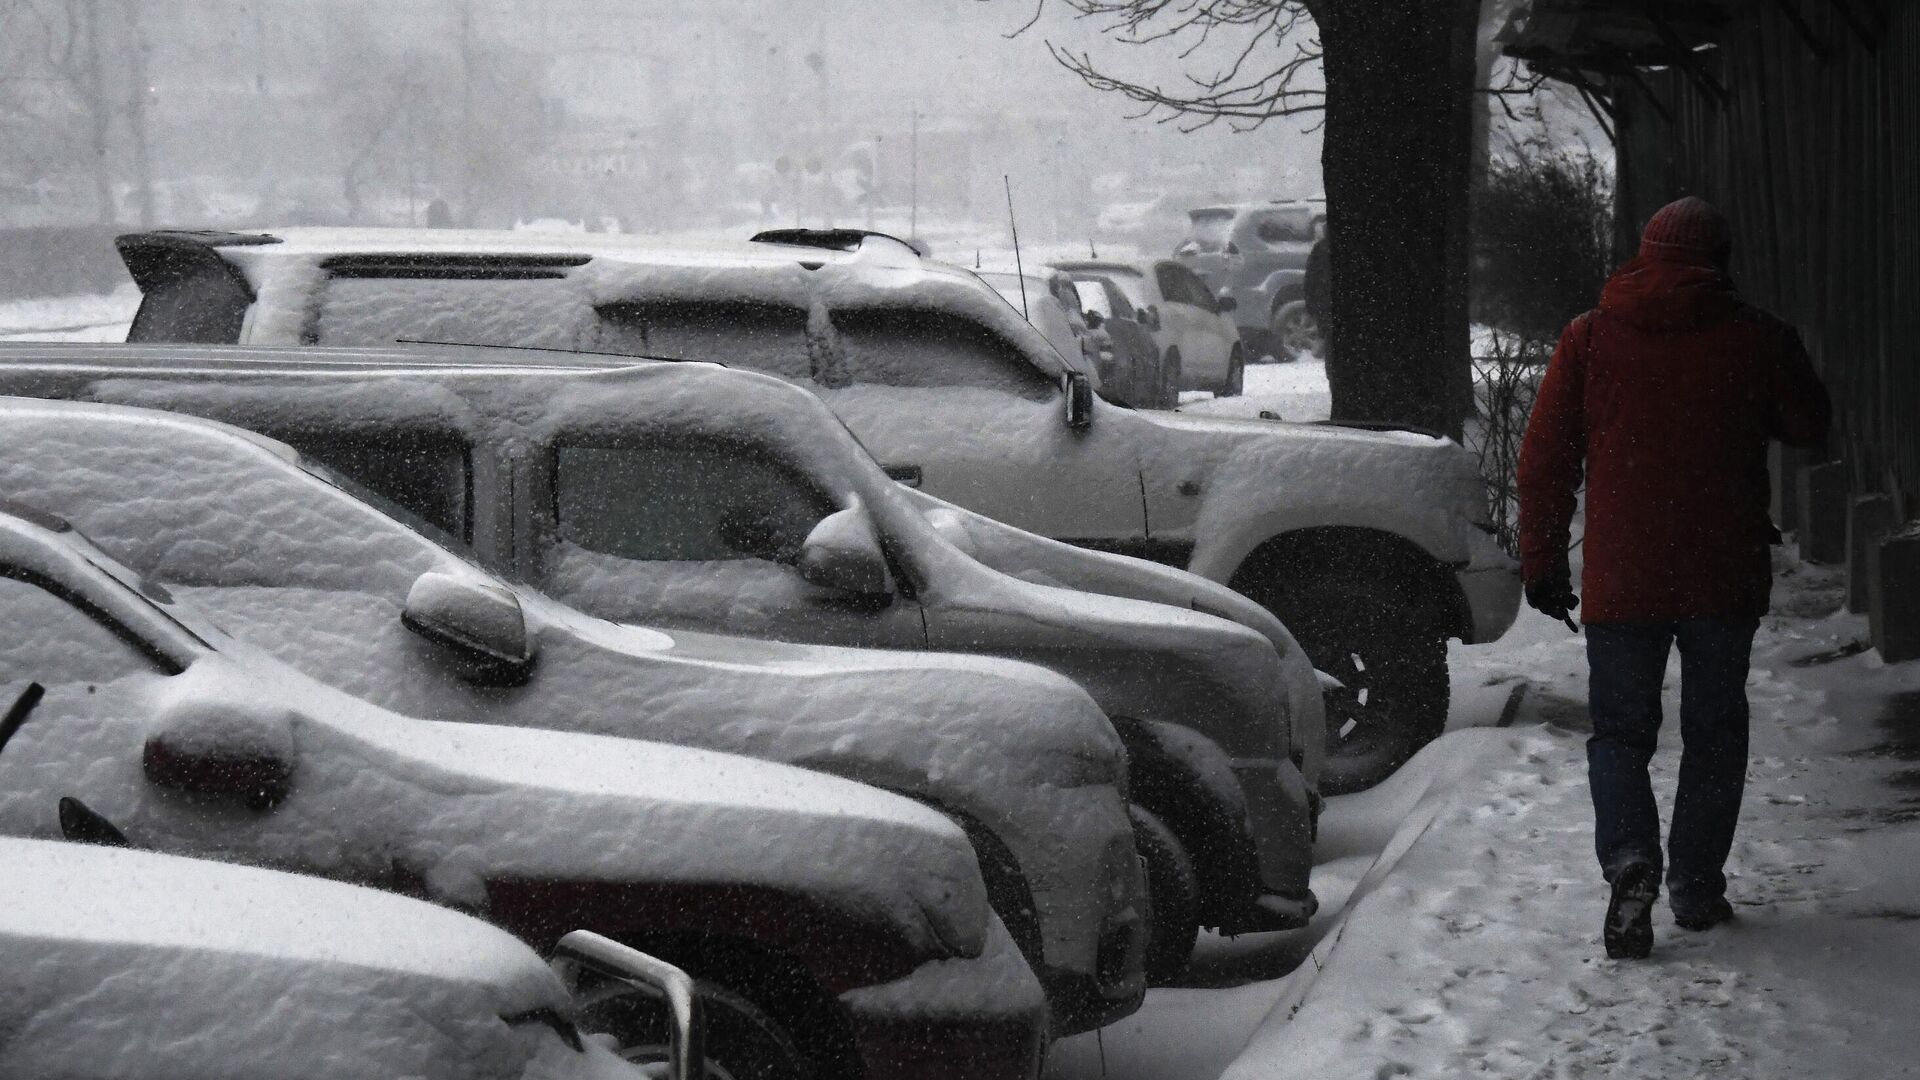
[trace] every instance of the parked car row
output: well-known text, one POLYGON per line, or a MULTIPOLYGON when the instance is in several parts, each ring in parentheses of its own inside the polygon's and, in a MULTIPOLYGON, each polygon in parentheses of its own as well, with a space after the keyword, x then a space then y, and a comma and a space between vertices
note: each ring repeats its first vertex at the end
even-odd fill
POLYGON ((574 992, 548 1026, 598 1067, 701 1056, 730 1076, 1033 1077, 1048 1038, 1101 1025, 1137 1008, 1147 982, 1179 975, 1201 927, 1232 933, 1303 926, 1317 906, 1307 878, 1321 794, 1378 780, 1434 733, 1445 706, 1444 638, 1497 636, 1513 618, 1518 583, 1486 533, 1477 475, 1457 445, 1412 433, 1211 421, 1113 407, 1092 392, 1116 323, 1178 302, 1136 303, 1110 270, 1013 280, 1029 318, 978 277, 872 233, 786 231, 691 253, 587 234, 290 230, 270 234, 146 233, 120 243, 144 299, 126 345, 0 346, 0 604, 26 614, 0 636, 0 688, 44 686, 0 734, 0 835, 118 839, 158 853, 254 864, 433 901, 480 918, 560 961, 574 992), (1093 286, 1116 317, 1074 318, 1093 286), (1057 327, 1031 317, 1036 293, 1060 308, 1057 327), (682 972, 693 1007, 661 996, 682 972))

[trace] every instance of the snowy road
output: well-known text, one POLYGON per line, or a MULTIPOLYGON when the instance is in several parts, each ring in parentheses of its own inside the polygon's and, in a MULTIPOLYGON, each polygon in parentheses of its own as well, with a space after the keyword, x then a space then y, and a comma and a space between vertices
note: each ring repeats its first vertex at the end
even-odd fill
MULTIPOLYGON (((1605 898, 1591 856, 1592 833, 1585 781, 1583 641, 1530 612, 1502 643, 1452 653, 1457 692, 1452 727, 1499 722, 1500 687, 1527 684, 1512 728, 1450 733, 1379 790, 1332 801, 1325 822, 1318 887, 1331 913, 1299 937, 1320 937, 1314 961, 1284 971, 1301 956, 1300 942, 1212 943, 1195 970, 1205 980, 1265 979, 1225 989, 1155 990, 1145 1010, 1101 1035, 1070 1040, 1055 1052, 1049 1076, 1151 1080, 1430 1077, 1878 1077, 1913 1074, 1909 1021, 1920 1002, 1920 823, 1920 663, 1888 668, 1869 655, 1836 656, 1866 633, 1860 616, 1817 617, 1839 602, 1834 572, 1789 567, 1755 651, 1751 782, 1730 873, 1738 922, 1703 936, 1684 933, 1659 914, 1654 958, 1637 964, 1605 960, 1596 929, 1605 898)), ((1667 741, 1654 766, 1666 809, 1679 756, 1672 726, 1676 674, 1670 675, 1667 741)))

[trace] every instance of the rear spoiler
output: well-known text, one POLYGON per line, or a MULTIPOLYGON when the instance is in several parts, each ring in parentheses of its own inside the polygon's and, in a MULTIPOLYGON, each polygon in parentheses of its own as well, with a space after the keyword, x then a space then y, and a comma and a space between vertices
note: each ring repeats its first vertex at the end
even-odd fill
POLYGON ((148 232, 124 234, 116 238, 115 246, 131 276, 144 294, 194 272, 216 268, 237 275, 216 252, 216 248, 228 246, 250 246, 282 243, 281 238, 263 233, 244 233, 216 230, 157 230, 148 232))

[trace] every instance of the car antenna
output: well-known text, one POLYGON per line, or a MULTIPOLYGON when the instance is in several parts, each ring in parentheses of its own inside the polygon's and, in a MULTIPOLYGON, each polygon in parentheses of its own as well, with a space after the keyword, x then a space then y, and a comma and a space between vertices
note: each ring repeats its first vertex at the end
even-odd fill
POLYGON ((1016 274, 1019 279, 1023 318, 1030 320, 1031 316, 1028 310, 1027 295, 1015 216, 1010 184, 1010 177, 1003 173, 1003 183, 1005 187, 1009 212, 1009 219, 1016 262, 1016 274))
POLYGON ((1089 257, 1092 259, 1097 259, 1099 258, 1093 237, 1089 236, 1089 257))

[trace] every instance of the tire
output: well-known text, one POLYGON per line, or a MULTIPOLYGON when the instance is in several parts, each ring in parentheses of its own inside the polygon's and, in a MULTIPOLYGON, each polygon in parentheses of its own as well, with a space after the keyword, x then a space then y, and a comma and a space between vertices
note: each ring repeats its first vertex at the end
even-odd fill
MULTIPOLYGON (((696 990, 701 1007, 707 1065, 705 1076, 714 1080, 810 1080, 815 1074, 807 1058, 780 1025, 752 1002, 715 983, 697 979, 696 990)), ((587 995, 578 1023, 583 1032, 612 1034, 618 1055, 639 1065, 666 1062, 666 1018, 663 1003, 638 991, 610 983, 587 995)))
POLYGON ((1185 973, 1198 935, 1200 901, 1198 879, 1184 846, 1161 819, 1137 804, 1129 807, 1137 853, 1144 861, 1150 906, 1149 933, 1144 966, 1149 985, 1167 985, 1185 973))
POLYGON ((1324 334, 1308 310, 1304 300, 1296 299, 1277 305, 1270 320, 1273 354, 1280 362, 1291 362, 1309 354, 1324 356, 1324 334))
POLYGON ((1243 348, 1235 344, 1230 355, 1228 374, 1225 382, 1216 392, 1217 397, 1233 397, 1240 396, 1244 390, 1245 362, 1243 348))
POLYGON ((1262 600, 1294 633, 1316 668, 1342 681, 1344 688, 1327 694, 1327 749, 1320 785, 1324 794, 1343 794, 1365 789, 1385 779, 1444 730, 1449 698, 1446 640, 1423 610, 1409 613, 1408 597, 1420 594, 1410 583, 1334 570, 1283 584, 1262 600))

